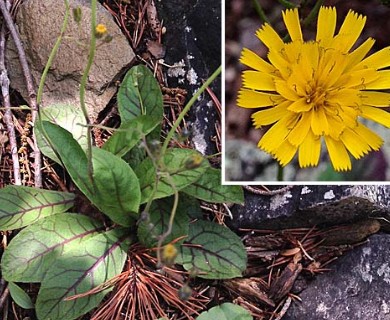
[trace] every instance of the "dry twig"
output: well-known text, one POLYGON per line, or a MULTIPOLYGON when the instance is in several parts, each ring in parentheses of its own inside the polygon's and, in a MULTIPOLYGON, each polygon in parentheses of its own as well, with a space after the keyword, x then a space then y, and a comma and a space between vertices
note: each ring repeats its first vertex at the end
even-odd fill
MULTIPOLYGON (((17 143, 11 108, 9 93, 9 83, 10 83, 7 70, 5 66, 5 38, 6 29, 4 23, 1 28, 0 39, 0 83, 3 100, 5 109, 4 116, 4 121, 6 125, 10 144, 13 167, 14 185, 21 185, 21 180, 19 160, 17 143)), ((11 6, 10 2, 7 0, 7 10, 9 10, 11 6)))
MULTIPOLYGON (((17 30, 11 15, 4 1, 0 1, 0 10, 3 16, 5 22, 10 32, 16 46, 18 52, 19 58, 26 83, 27 88, 29 95, 29 102, 32 109, 32 119, 34 124, 38 114, 38 106, 36 98, 36 94, 33 83, 31 72, 29 68, 26 56, 17 30)), ((33 132, 34 142, 34 169, 35 187, 42 187, 41 160, 41 154, 38 148, 36 141, 35 135, 33 132)))
POLYGON ((251 192, 258 195, 273 196, 277 194, 281 194, 286 192, 292 189, 293 185, 288 185, 275 190, 270 190, 264 186, 261 186, 266 190, 263 190, 249 186, 245 186, 244 184, 243 188, 250 192, 251 192))
POLYGON ((129 260, 123 273, 114 278, 111 282, 117 286, 110 298, 103 303, 92 317, 93 320, 111 320, 118 319, 122 316, 127 319, 153 320, 165 316, 171 312, 177 317, 180 313, 182 319, 193 320, 205 306, 209 302, 208 299, 200 294, 193 293, 191 297, 186 301, 179 299, 179 290, 184 284, 183 274, 177 270, 168 268, 164 268, 164 272, 160 273, 156 271, 157 260, 149 255, 147 250, 136 244, 130 248, 129 260))
POLYGON ((2 293, 0 297, 0 311, 3 307, 4 306, 9 294, 9 290, 7 286, 4 291, 2 293))

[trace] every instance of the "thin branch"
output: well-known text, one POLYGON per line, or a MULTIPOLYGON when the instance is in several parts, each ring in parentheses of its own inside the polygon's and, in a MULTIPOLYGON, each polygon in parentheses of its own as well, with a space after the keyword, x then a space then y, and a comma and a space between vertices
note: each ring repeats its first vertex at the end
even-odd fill
POLYGON ((252 193, 259 195, 269 196, 273 196, 277 194, 281 194, 286 192, 292 189, 293 185, 288 185, 275 190, 268 190, 268 189, 264 187, 265 190, 257 189, 259 188, 254 188, 250 186, 243 185, 243 188, 252 193))
MULTIPOLYGON (((32 76, 30 71, 25 53, 19 35, 18 31, 17 31, 13 20, 9 11, 6 6, 4 1, 0 0, 0 10, 13 39, 17 49, 22 69, 24 75, 29 96, 29 102, 32 109, 32 120, 34 124, 38 114, 38 106, 36 98, 36 93, 34 88, 32 76)), ((35 131, 33 134, 34 142, 34 169, 35 187, 42 187, 41 160, 41 154, 38 148, 35 135, 35 131)))
MULTIPOLYGON (((6 125, 11 148, 11 153, 13 166, 14 180, 14 185, 21 185, 20 165, 19 162, 17 142, 14 123, 13 124, 13 119, 9 94, 9 82, 8 74, 7 70, 5 66, 5 38, 6 28, 4 23, 1 28, 0 39, 0 82, 1 90, 3 98, 5 110, 4 115, 4 121, 6 125)), ((7 1, 7 8, 11 7, 9 1, 7 1)))
POLYGON ((4 306, 9 294, 9 291, 8 286, 2 293, 0 297, 0 311, 3 307, 4 306))

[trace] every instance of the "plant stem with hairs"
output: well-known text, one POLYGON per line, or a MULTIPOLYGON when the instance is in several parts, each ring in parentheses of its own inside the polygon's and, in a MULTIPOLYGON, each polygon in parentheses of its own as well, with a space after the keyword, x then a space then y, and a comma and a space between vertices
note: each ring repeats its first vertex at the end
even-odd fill
POLYGON ((41 77, 37 95, 37 103, 40 104, 44 87, 45 80, 54 59, 61 43, 67 27, 70 10, 69 4, 68 0, 64 0, 65 7, 66 9, 64 18, 60 33, 50 54, 41 77))
POLYGON ((285 0, 279 0, 277 1, 285 7, 285 8, 289 9, 293 9, 297 7, 298 6, 293 3, 289 1, 285 0))
POLYGON ((92 0, 91 5, 91 36, 89 50, 87 65, 85 69, 81 80, 80 87, 80 102, 81 108, 87 123, 87 149, 88 169, 88 173, 91 184, 93 181, 93 175, 92 152, 92 142, 90 121, 87 109, 85 103, 85 93, 86 85, 89 73, 93 63, 96 50, 96 37, 95 33, 96 23, 97 0, 92 0))
POLYGON ((177 129, 187 113, 198 98, 206 89, 218 76, 221 72, 221 66, 219 66, 214 72, 204 83, 199 89, 192 97, 183 109, 181 113, 180 113, 172 127, 168 133, 166 138, 161 149, 161 154, 163 155, 166 151, 168 147, 170 141, 173 137, 175 133, 176 129, 177 129))
POLYGON ((321 7, 323 3, 323 0, 318 0, 313 8, 308 15, 304 20, 302 23, 303 26, 307 26, 308 25, 316 18, 321 7))
POLYGON ((271 24, 263 9, 260 4, 258 0, 252 0, 253 5, 255 9, 261 20, 265 23, 271 24))
MULTIPOLYGON (((205 82, 201 87, 192 97, 180 113, 172 127, 168 133, 166 138, 161 149, 160 156, 157 162, 156 171, 158 177, 160 169, 163 174, 165 167, 163 163, 163 157, 168 147, 170 141, 173 137, 176 130, 192 106, 198 98, 206 89, 218 76, 221 72, 221 66, 219 66, 209 78, 205 82)), ((162 245, 165 239, 169 236, 172 231, 174 219, 175 217, 179 199, 179 194, 177 189, 171 177, 168 172, 164 172, 167 174, 167 178, 168 182, 171 186, 174 192, 174 201, 169 220, 167 229, 159 238, 157 252, 157 256, 159 264, 161 265, 161 253, 162 245)), ((159 181, 159 177, 156 181, 156 189, 159 181)))

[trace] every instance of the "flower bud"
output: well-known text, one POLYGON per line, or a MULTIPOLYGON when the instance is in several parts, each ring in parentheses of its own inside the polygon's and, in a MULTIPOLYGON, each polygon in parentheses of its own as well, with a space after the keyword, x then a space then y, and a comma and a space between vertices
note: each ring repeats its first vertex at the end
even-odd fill
POLYGON ((96 38, 101 38, 107 33, 107 29, 105 25, 103 24, 98 24, 95 28, 95 34, 96 38))
POLYGON ((73 8, 73 18, 75 22, 79 24, 81 22, 82 16, 82 12, 81 7, 75 7, 77 8, 73 8))
POLYGON ((113 36, 109 34, 108 34, 104 37, 103 42, 108 43, 112 41, 113 40, 113 36))
POLYGON ((181 300, 186 301, 190 298, 192 294, 192 290, 189 285, 185 284, 180 288, 178 292, 178 295, 181 300))
POLYGON ((162 252, 162 262, 166 265, 168 266, 173 265, 178 253, 178 251, 174 245, 172 244, 168 244, 164 246, 162 252))
POLYGON ((204 158, 202 155, 197 153, 190 156, 185 162, 185 168, 188 169, 195 169, 201 166, 202 162, 203 162, 204 158))

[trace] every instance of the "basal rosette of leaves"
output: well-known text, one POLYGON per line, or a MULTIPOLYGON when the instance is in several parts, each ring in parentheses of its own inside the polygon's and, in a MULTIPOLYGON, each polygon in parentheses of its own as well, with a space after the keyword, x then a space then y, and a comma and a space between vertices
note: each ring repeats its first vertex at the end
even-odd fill
POLYGON ((75 206, 75 194, 17 186, 8 186, 0 190, 0 231, 24 228, 11 240, 2 257, 1 268, 4 279, 10 283, 10 292, 16 303, 25 308, 35 308, 38 319, 67 320, 75 319, 97 307, 113 286, 104 286, 109 280, 121 273, 126 261, 130 244, 138 241, 147 247, 157 247, 159 236, 168 230, 174 202, 174 193, 179 192, 179 200, 171 232, 164 240, 163 245, 181 238, 176 244, 180 257, 179 261, 187 271, 197 266, 202 272, 198 276, 210 279, 219 279, 239 277, 246 267, 246 252, 238 236, 228 229, 208 221, 189 222, 202 216, 199 200, 217 203, 244 203, 243 192, 239 186, 221 186, 221 171, 210 167, 208 160, 195 150, 174 148, 168 148, 164 154, 148 156, 141 148, 160 135, 160 128, 163 116, 163 101, 159 86, 149 69, 141 65, 132 68, 127 74, 118 93, 118 106, 122 122, 120 126, 101 148, 92 147, 93 175, 89 175, 84 126, 76 107, 68 106, 54 106, 46 108, 44 117, 35 128, 43 153, 65 169, 77 187, 85 196, 110 221, 104 225, 96 218, 68 210, 75 206), (37 283, 40 287, 35 305, 27 294, 15 283, 37 283), (133 152, 140 155, 139 160, 127 162, 127 156, 133 152), (196 252, 188 252, 188 244, 197 245, 196 252), (148 212, 144 212, 147 203, 151 203, 148 212), (209 244, 211 237, 213 245, 209 244))
POLYGON ((238 107, 260 109, 252 115, 254 127, 259 128, 272 125, 258 143, 258 147, 271 154, 282 166, 288 165, 297 153, 300 168, 318 165, 321 153, 322 142, 324 141, 333 167, 337 172, 351 170, 350 154, 357 160, 370 152, 379 150, 384 142, 380 136, 363 124, 362 119, 370 120, 390 128, 390 113, 383 109, 390 105, 390 93, 382 91, 390 88, 390 46, 368 56, 376 40, 369 38, 357 47, 357 43, 367 18, 350 10, 337 33, 335 35, 337 15, 335 7, 320 7, 315 40, 304 41, 297 9, 283 11, 283 19, 291 41, 284 42, 269 24, 264 24, 255 34, 268 49, 267 62, 251 50, 244 48, 240 61, 251 69, 243 72, 243 84, 237 101, 238 107))

